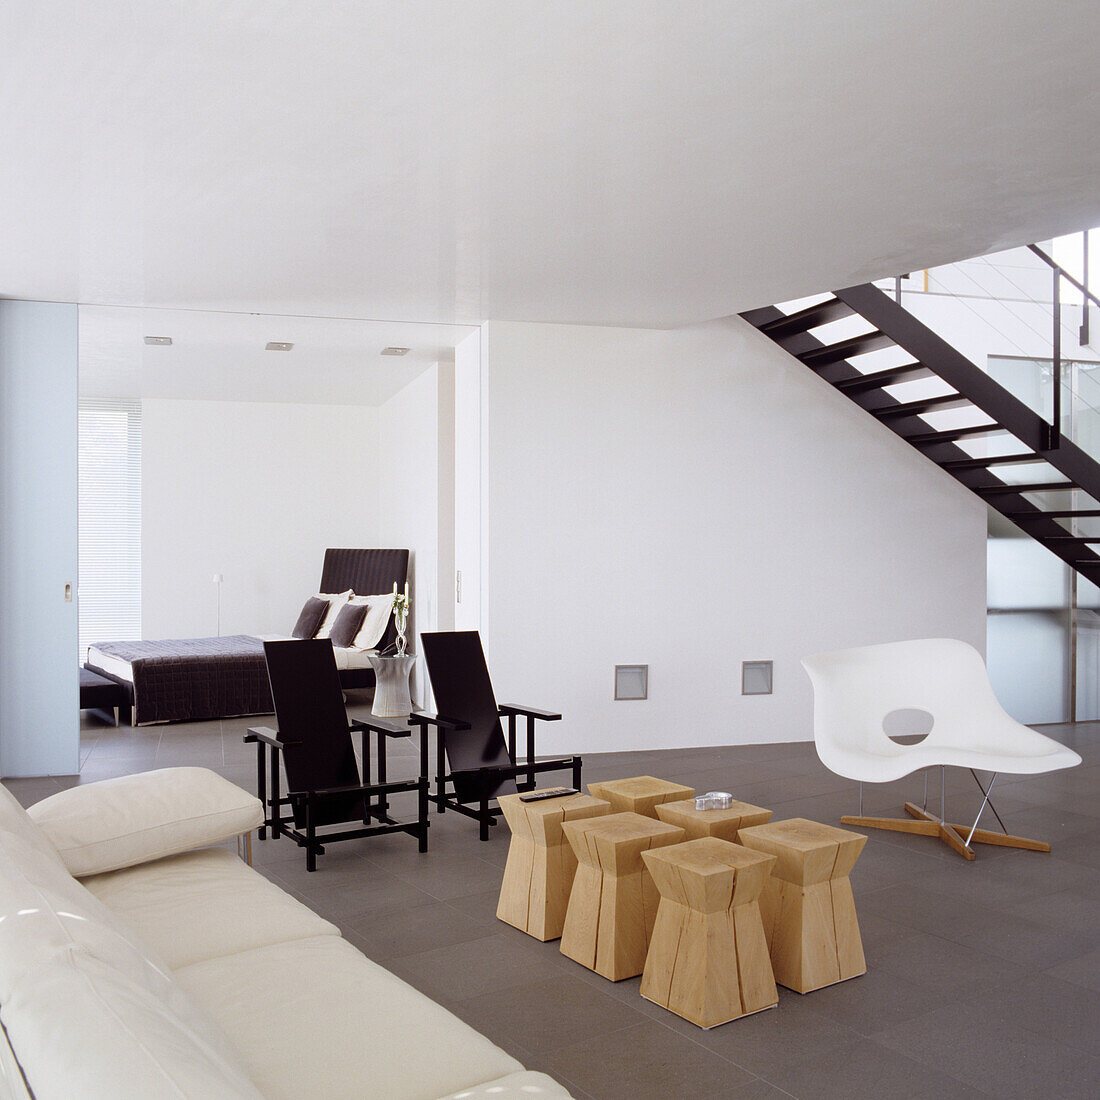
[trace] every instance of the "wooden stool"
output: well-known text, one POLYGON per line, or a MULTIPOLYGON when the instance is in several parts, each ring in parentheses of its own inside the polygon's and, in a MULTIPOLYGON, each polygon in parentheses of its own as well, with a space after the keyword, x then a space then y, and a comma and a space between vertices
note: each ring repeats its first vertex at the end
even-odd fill
POLYGON ((613 813, 630 812, 656 819, 655 807, 659 804, 693 797, 694 788, 648 776, 635 777, 588 784, 589 795, 609 802, 613 813))
POLYGON ((642 852, 682 841, 683 830, 628 811, 579 821, 565 821, 561 826, 579 862, 567 910, 560 948, 564 955, 615 982, 642 973, 659 901, 658 892, 641 859, 642 852))
POLYGON ((517 793, 498 797, 498 803, 512 833, 497 911, 498 918, 543 942, 560 938, 577 863, 576 858, 562 831, 562 821, 585 819, 608 814, 610 810, 608 803, 581 794, 538 801, 523 802, 517 793))
POLYGON ((866 966, 852 892, 848 876, 868 838, 860 834, 799 818, 741 829, 740 842, 745 846, 778 858, 761 897, 760 906, 776 982, 802 994, 864 973, 866 966))
POLYGON ((641 854, 662 896, 641 983, 641 995, 705 1029, 777 1005, 778 998, 758 903, 775 858, 717 838, 704 837, 641 854))
POLYGON ((729 808, 700 811, 696 810, 692 799, 682 801, 668 802, 655 806, 659 820, 682 827, 688 839, 697 839, 709 836, 739 844, 738 833, 741 828, 767 823, 772 817, 773 811, 735 800, 729 808))

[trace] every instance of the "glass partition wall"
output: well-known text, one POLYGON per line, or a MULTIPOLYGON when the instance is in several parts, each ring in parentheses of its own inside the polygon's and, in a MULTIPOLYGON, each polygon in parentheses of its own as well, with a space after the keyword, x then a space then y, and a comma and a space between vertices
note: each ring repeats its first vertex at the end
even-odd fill
MULTIPOLYGON (((1062 435, 1100 462, 1100 310, 1080 288, 1095 288, 1100 277, 1100 231, 1095 230, 1039 244, 1040 252, 1019 248, 876 283, 881 288, 1047 421, 1051 421, 1057 404, 1062 435), (1055 373, 1061 376, 1056 400, 1055 373)), ((1100 719, 1100 590, 990 508, 989 514, 987 664, 999 699, 1016 719, 1029 723, 1100 719)), ((996 477, 1017 484, 1062 480, 1060 475, 1043 463, 997 467, 996 477)), ((1009 435, 960 441, 957 445, 974 457, 1017 453, 1021 445, 1009 435)), ((977 410, 950 410, 925 415, 935 431, 986 423, 989 418, 977 410)), ((904 402, 951 391, 940 379, 915 380, 890 389, 891 395, 904 402)), ((1048 494, 1024 494, 1037 505, 1048 495, 1056 508, 1100 511, 1100 504, 1081 492, 1048 494)), ((1069 534, 1100 537, 1100 517, 1059 520, 1069 534)))

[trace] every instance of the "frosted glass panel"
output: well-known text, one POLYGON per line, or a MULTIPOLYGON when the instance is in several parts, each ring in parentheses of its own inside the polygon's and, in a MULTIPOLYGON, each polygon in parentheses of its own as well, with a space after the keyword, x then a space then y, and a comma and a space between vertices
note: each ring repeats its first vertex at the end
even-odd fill
POLYGON ((1026 537, 1010 538, 991 538, 987 540, 988 570, 987 667, 997 697, 1008 712, 1025 724, 1069 721, 1070 654, 1070 575, 1068 566, 1040 544, 1026 537))
POLYGON ((1064 563, 1038 542, 1027 538, 989 538, 987 545, 987 562, 988 608, 993 609, 1063 609, 1068 607, 1069 593, 1069 569, 1064 563))
POLYGON ((1019 721, 1029 724, 1068 721, 1069 654, 1068 611, 990 613, 987 621, 987 664, 994 691, 1005 710, 1019 721))

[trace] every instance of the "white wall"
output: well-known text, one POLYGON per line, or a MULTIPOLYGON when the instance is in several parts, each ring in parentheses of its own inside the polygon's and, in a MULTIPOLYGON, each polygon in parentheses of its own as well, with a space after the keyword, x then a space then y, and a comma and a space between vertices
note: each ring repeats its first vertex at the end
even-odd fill
POLYGON ((489 324, 484 446, 487 495, 483 629, 497 697, 560 710, 566 719, 543 729, 539 751, 592 751, 806 739, 811 736, 811 690, 798 658, 820 650, 924 636, 955 636, 985 648, 985 508, 978 499, 742 321, 735 318, 670 332, 495 322, 489 324), (615 663, 649 663, 651 696, 647 702, 612 702, 615 663), (740 662, 747 659, 775 660, 775 694, 741 697, 740 662))
POLYGON ((213 636, 217 629, 217 591, 211 576, 223 573, 221 633, 289 633, 307 596, 317 590, 325 548, 378 546, 378 411, 371 407, 150 399, 143 402, 143 500, 142 504, 143 638, 213 636))
MULTIPOLYGON (((437 365, 422 373, 379 409, 377 480, 379 508, 378 517, 379 545, 411 548, 412 556, 410 571, 411 604, 408 635, 410 653, 420 654, 419 631, 439 628, 439 392, 442 369, 437 365)), ((413 674, 414 699, 424 705, 426 679, 422 661, 417 662, 413 674)))
POLYGON ((79 770, 79 728, 77 644, 77 429, 78 317, 75 305, 0 299, 0 647, 3 684, 0 693, 0 774, 6 777, 72 774, 79 770), (65 585, 71 585, 72 600, 65 600, 65 585))
POLYGON ((460 630, 478 629, 481 623, 483 482, 482 467, 485 456, 483 445, 483 418, 485 414, 482 361, 486 354, 487 329, 483 328, 465 338, 455 347, 454 416, 454 567, 456 576, 461 575, 461 589, 452 589, 454 626, 460 630))

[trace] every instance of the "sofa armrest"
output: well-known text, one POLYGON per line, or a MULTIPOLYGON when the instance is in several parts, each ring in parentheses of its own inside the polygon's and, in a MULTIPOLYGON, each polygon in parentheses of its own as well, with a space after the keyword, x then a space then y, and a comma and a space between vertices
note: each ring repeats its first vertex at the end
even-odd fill
POLYGON ((571 1100, 571 1094, 555 1080, 544 1073, 524 1070, 452 1093, 440 1100, 571 1100))
POLYGON ((196 767, 179 767, 146 772, 87 784, 59 792, 30 807, 28 813, 55 847, 71 874, 81 877, 115 870, 218 843, 261 826, 264 812, 260 801, 213 771, 196 767))

